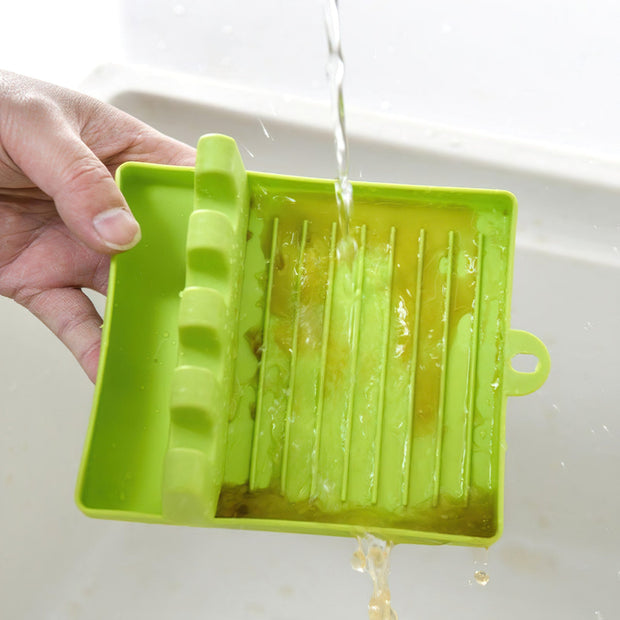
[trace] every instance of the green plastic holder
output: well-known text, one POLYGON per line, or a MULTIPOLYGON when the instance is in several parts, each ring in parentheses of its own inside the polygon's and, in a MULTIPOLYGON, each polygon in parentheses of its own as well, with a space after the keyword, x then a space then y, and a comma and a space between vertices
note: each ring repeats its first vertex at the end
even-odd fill
POLYGON ((88 516, 148 522, 350 536, 368 532, 392 541, 488 546, 502 534, 506 398, 533 392, 545 382, 550 364, 546 348, 534 335, 509 328, 516 207, 513 195, 500 191, 354 183, 354 210, 349 227, 358 249, 342 255, 333 181, 246 172, 234 140, 213 134, 200 139, 195 169, 135 163, 121 165, 116 179, 144 233, 139 246, 112 259, 100 363, 92 413, 76 493, 78 505, 88 516), (533 373, 517 372, 510 363, 517 354, 533 354, 539 361, 533 373))

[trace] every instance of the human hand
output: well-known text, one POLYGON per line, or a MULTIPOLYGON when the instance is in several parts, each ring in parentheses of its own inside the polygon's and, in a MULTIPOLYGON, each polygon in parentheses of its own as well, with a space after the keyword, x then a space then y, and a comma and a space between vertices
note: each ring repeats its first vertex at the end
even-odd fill
POLYGON ((167 137, 123 112, 84 95, 0 70, 0 294, 11 298, 24 306, 45 323, 71 351, 92 381, 96 378, 101 336, 101 318, 82 289, 93 289, 105 295, 107 288, 109 255, 132 248, 140 239, 140 229, 112 177, 116 168, 127 160, 177 165, 194 165, 195 149, 167 137))

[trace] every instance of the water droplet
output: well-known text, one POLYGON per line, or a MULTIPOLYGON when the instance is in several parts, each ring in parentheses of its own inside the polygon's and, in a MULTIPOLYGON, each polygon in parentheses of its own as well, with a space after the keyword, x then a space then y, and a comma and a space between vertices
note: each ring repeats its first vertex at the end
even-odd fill
POLYGON ((233 30, 233 26, 229 24, 222 26, 222 33, 226 35, 228 35, 232 34, 233 30))
POLYGON ((594 611, 594 612, 596 620, 604 620, 603 616, 601 612, 597 610, 594 611))
POLYGON ((479 570, 474 573, 474 577, 477 583, 482 586, 486 586, 488 583, 490 579, 488 573, 482 570, 479 570))
POLYGON ((592 324, 590 321, 586 321, 584 324, 584 330, 586 331, 590 331, 592 328, 592 324))
POLYGON ((441 27, 441 32, 444 34, 448 34, 452 32, 452 28, 451 24, 447 23, 443 23, 441 27))
POLYGON ((269 139, 273 141, 274 140, 272 136, 269 133, 264 124, 262 120, 259 119, 259 123, 265 136, 269 139))
POLYGON ((351 561, 351 565, 354 571, 363 572, 366 567, 366 559, 361 546, 353 555, 351 561))
POLYGON ((477 548, 473 550, 474 558, 474 578, 477 583, 482 586, 486 586, 490 579, 488 572, 488 548, 477 548))
POLYGON ((563 468, 561 469, 565 469, 565 463, 564 461, 560 461, 560 466, 563 468))
POLYGON ((177 16, 181 16, 185 15, 186 11, 186 7, 184 5, 180 4, 176 4, 173 8, 173 13, 177 16))
POLYGON ((163 337, 163 338, 167 338, 169 337, 169 333, 170 332, 166 331, 162 333, 163 337))

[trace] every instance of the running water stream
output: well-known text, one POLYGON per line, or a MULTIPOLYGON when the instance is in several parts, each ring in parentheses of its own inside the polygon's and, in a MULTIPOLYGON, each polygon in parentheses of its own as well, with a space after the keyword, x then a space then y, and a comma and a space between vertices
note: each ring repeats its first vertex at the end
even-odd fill
POLYGON ((345 71, 345 66, 342 51, 341 35, 338 0, 326 0, 325 9, 325 20, 328 44, 328 54, 327 70, 331 92, 331 96, 335 145, 337 166, 337 177, 335 183, 335 194, 338 210, 338 216, 341 238, 338 249, 339 258, 348 258, 352 263, 356 250, 356 245, 350 230, 350 222, 353 206, 353 190, 349 175, 349 151, 346 131, 345 112, 343 90, 345 71))
MULTIPOLYGON (((335 182, 335 195, 338 211, 338 219, 340 230, 340 241, 338 245, 338 260, 353 268, 357 252, 357 248, 350 222, 353 208, 353 189, 349 176, 349 151, 346 130, 343 89, 345 70, 342 48, 338 0, 326 0, 326 7, 325 19, 329 54, 327 67, 331 93, 335 147, 336 151, 337 175, 335 182)), ((391 608, 391 596, 388 582, 390 554, 393 544, 367 534, 362 538, 358 536, 358 548, 352 559, 352 567, 356 570, 367 573, 373 582, 373 592, 368 607, 370 620, 398 620, 397 613, 391 608)), ((352 278, 351 301, 353 302, 356 293, 352 278)))

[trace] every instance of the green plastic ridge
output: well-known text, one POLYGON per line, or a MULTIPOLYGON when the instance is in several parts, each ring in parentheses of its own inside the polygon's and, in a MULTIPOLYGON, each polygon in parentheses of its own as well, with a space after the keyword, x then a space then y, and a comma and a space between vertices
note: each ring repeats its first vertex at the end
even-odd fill
POLYGON ((224 472, 227 427, 230 414, 240 296, 249 212, 249 196, 247 175, 234 139, 221 135, 207 135, 200 139, 197 152, 194 192, 194 209, 189 220, 186 251, 187 259, 186 283, 181 295, 178 324, 179 334, 178 364, 173 373, 171 389, 169 439, 164 461, 162 496, 163 515, 168 520, 178 523, 197 525, 208 523, 215 515, 224 472))

